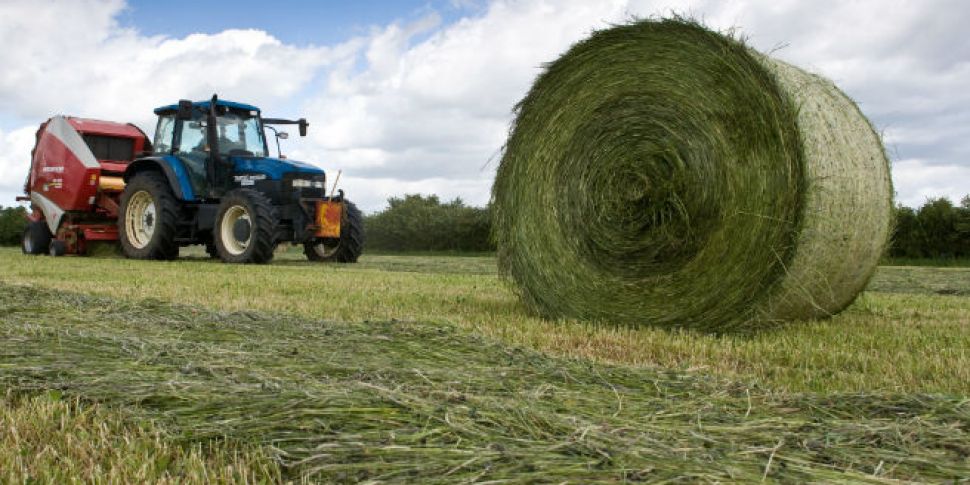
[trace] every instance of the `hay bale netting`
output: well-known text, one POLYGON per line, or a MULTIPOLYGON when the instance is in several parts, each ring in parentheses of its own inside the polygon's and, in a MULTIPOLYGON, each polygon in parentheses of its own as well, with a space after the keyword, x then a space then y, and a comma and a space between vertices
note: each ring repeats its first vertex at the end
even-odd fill
POLYGON ((547 67, 521 102, 493 187, 494 235, 498 246, 500 270, 516 282, 526 303, 545 316, 682 326, 714 330, 831 315, 845 308, 867 284, 886 244, 892 220, 892 191, 887 160, 878 135, 854 103, 829 81, 748 49, 739 41, 684 20, 640 21, 594 33, 547 67))

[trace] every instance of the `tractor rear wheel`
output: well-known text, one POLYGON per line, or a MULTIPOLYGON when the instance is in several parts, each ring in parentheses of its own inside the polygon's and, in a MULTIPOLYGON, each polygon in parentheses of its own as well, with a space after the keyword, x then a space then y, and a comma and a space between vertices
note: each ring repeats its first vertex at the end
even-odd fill
POLYGON ((218 210, 213 233, 213 238, 217 252, 222 261, 230 263, 250 263, 261 264, 269 262, 273 257, 276 246, 276 229, 278 222, 278 217, 272 204, 262 193, 249 189, 238 189, 230 192, 223 198, 218 210))
POLYGON ((52 235, 45 221, 29 221, 24 231, 22 239, 22 251, 24 254, 35 255, 46 254, 52 237, 52 235))
POLYGON ((119 238, 123 252, 128 258, 139 259, 171 260, 178 257, 179 247, 176 241, 176 225, 179 209, 179 205, 165 177, 157 172, 142 172, 136 174, 126 186, 122 194, 118 222, 119 238))
POLYGON ((352 202, 345 200, 339 239, 318 239, 304 244, 304 252, 307 258, 312 261, 348 263, 356 263, 363 250, 364 241, 363 218, 361 212, 352 202))

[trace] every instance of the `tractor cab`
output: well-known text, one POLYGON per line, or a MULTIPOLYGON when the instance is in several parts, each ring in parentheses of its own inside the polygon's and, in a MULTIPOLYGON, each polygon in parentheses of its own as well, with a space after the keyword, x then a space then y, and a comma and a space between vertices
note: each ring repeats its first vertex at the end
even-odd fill
MULTIPOLYGON (((262 119, 259 108, 246 104, 220 100, 214 96, 212 100, 199 102, 181 101, 177 104, 160 107, 155 110, 158 117, 154 142, 154 155, 175 157, 183 166, 194 199, 215 199, 242 182, 246 185, 254 185, 256 181, 269 181, 280 180, 284 177, 309 178, 312 185, 323 188, 325 177, 324 171, 309 164, 270 157, 265 128, 269 124, 298 124, 301 136, 305 136, 308 124, 306 120, 262 119)), ((271 197, 280 191, 268 187, 271 197)), ((281 134, 274 129, 277 138, 281 134)))

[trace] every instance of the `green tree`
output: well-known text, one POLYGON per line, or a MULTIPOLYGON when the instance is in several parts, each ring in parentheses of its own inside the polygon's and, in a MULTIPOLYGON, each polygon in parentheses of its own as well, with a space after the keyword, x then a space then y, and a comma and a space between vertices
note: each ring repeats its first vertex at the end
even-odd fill
POLYGON ((892 257, 920 258, 925 257, 922 246, 924 238, 917 214, 915 210, 909 207, 898 205, 895 210, 895 219, 896 223, 892 241, 889 252, 892 257))
POLYGON ((26 210, 22 207, 10 207, 4 208, 0 205, 0 245, 19 245, 21 240, 22 234, 27 223, 26 214, 26 210))
POLYGON ((957 230, 957 210, 951 201, 944 197, 928 200, 919 210, 917 215, 922 234, 922 247, 926 257, 937 258, 951 258, 960 256, 959 241, 957 230))
POLYGON ((435 195, 424 196, 417 194, 409 194, 402 197, 393 197, 388 200, 388 206, 384 211, 365 217, 365 227, 369 249, 393 251, 488 251, 495 250, 489 237, 490 223, 488 209, 466 206, 460 198, 444 203, 435 195))
POLYGON ((959 256, 964 257, 970 256, 970 195, 963 197, 959 206, 955 208, 956 214, 955 228, 958 247, 958 252, 959 256))

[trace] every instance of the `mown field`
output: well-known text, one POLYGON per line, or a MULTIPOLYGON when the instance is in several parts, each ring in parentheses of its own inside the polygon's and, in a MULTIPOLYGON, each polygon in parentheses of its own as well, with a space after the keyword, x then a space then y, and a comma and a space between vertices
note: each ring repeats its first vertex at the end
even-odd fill
POLYGON ((618 326, 605 322, 549 322, 530 315, 496 274, 493 257, 367 256, 357 265, 310 265, 294 254, 281 254, 271 266, 232 266, 210 261, 195 253, 176 262, 142 262, 113 258, 28 258, 13 249, 1 249, 0 266, 0 481, 87 479, 184 482, 373 481, 461 482, 466 481, 605 481, 948 481, 970 476, 970 268, 881 267, 868 290, 849 310, 831 320, 798 323, 761 333, 723 335, 618 326))

